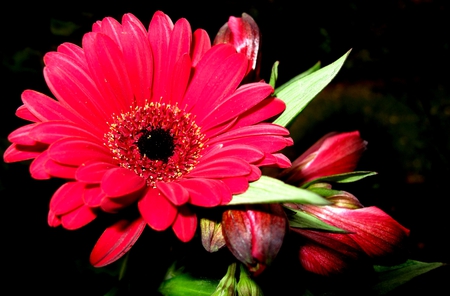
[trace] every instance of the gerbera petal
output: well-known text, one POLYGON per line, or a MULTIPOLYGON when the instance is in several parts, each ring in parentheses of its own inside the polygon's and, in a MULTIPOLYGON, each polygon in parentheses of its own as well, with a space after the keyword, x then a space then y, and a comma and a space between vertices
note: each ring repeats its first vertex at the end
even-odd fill
POLYGON ((26 90, 22 93, 21 98, 25 107, 37 118, 41 121, 56 120, 64 120, 76 122, 81 122, 71 111, 67 109, 58 102, 51 98, 41 93, 31 90, 26 90))
POLYGON ((112 157, 109 152, 105 147, 82 138, 77 138, 65 138, 57 141, 52 144, 49 148, 49 155, 53 160, 63 164, 77 166, 82 164, 90 160, 104 161, 105 162, 111 161, 112 157))
POLYGON ((236 144, 224 147, 221 143, 217 145, 211 146, 208 147, 217 147, 219 148, 209 151, 205 151, 205 153, 202 157, 202 162, 207 162, 211 157, 215 158, 238 157, 248 162, 249 163, 253 163, 263 159, 265 154, 259 149, 253 146, 240 144, 236 144))
POLYGON ((123 16, 123 34, 120 35, 121 40, 123 55, 129 79, 133 92, 136 107, 144 105, 146 100, 150 99, 153 74, 153 67, 152 54, 147 36, 147 32, 141 22, 133 15, 128 13, 123 16))
POLYGON ((85 55, 94 80, 96 85, 100 90, 103 96, 104 101, 102 105, 108 105, 108 114, 118 113, 133 105, 133 94, 129 79, 127 75, 126 66, 123 55, 118 44, 114 42, 111 38, 102 34, 95 33, 85 34, 83 41, 83 48, 85 48, 85 55))
POLYGON ((132 247, 143 231, 146 223, 141 217, 131 222, 126 220, 121 220, 106 229, 95 244, 90 256, 90 263, 96 267, 101 267, 109 264, 121 258, 132 247))
POLYGON ((259 180, 260 176, 261 178, 262 173, 258 166, 254 165, 251 165, 252 170, 251 174, 247 177, 249 181, 254 181, 259 180))
POLYGON ((46 173, 54 177, 62 178, 67 179, 74 179, 75 177, 75 173, 77 169, 77 166, 73 166, 61 164, 52 160, 48 155, 48 153, 47 152, 45 158, 46 158, 45 162, 42 158, 41 162, 43 163, 46 173))
POLYGON ((82 197, 84 193, 84 184, 77 182, 68 182, 64 184, 55 192, 50 201, 50 208, 55 215, 62 215, 70 212, 78 208, 83 205, 83 201, 82 197))
POLYGON ((180 103, 185 93, 189 80, 191 73, 191 63, 189 55, 187 53, 180 57, 180 58, 175 65, 173 72, 171 76, 171 87, 170 87, 167 95, 167 99, 169 103, 174 104, 180 103))
POLYGON ((207 161, 203 161, 198 164, 193 170, 186 175, 187 178, 194 178, 198 177, 218 179, 222 178, 233 177, 248 175, 251 171, 249 164, 245 161, 239 158, 235 157, 223 157, 221 158, 212 158, 207 161))
POLYGON ((106 17, 101 21, 97 21, 93 26, 93 32, 98 32, 106 35, 110 38, 122 49, 121 47, 122 45, 120 40, 120 36, 122 32, 122 26, 118 21, 111 17, 106 17))
POLYGON ((5 151, 3 155, 3 158, 6 163, 16 162, 26 160, 32 159, 36 157, 42 153, 48 146, 41 143, 37 143, 36 145, 32 146, 21 145, 13 144, 8 147, 5 151))
MULTIPOLYGON (((186 94, 183 100, 184 105, 192 108, 196 105, 205 88, 209 91, 214 87, 214 83, 219 84, 222 77, 218 75, 217 70, 224 67, 223 64, 225 60, 229 57, 236 54, 236 50, 231 45, 221 44, 222 45, 215 46, 205 53, 203 57, 197 66, 186 94), (211 84, 207 83, 211 80, 211 84)), ((236 63, 229 67, 236 67, 238 72, 240 67, 239 62, 232 59, 236 63)), ((235 87, 236 89, 237 85, 229 85, 229 88, 235 87)), ((207 98, 204 98, 205 100, 199 108, 206 102, 207 98)), ((225 85, 228 82, 222 81, 225 85)), ((229 94, 220 94, 224 96, 229 94)), ((221 88, 227 87, 223 85, 221 88)), ((205 91, 205 96, 207 95, 205 91)))
POLYGON ((66 42, 57 47, 57 51, 68 56, 77 61, 81 64, 85 64, 86 61, 85 58, 84 52, 82 48, 72 43, 66 42))
MULTIPOLYGON (((221 181, 224 182, 231 192, 233 194, 239 194, 243 193, 248 189, 249 185, 249 181, 247 177, 232 177, 228 178, 222 178, 221 181)), ((232 200, 231 199, 230 197, 230 200, 222 200, 221 204, 227 203, 232 200)))
POLYGON ((45 162, 47 162, 49 158, 48 157, 48 151, 46 150, 39 155, 34 159, 30 165, 30 172, 31 176, 35 179, 42 180, 50 179, 51 175, 46 171, 45 166, 45 162))
POLYGON ((89 207, 100 207, 101 203, 101 202, 106 196, 106 195, 103 191, 100 186, 96 184, 97 185, 86 185, 85 187, 85 191, 83 197, 84 204, 89 207))
POLYGON ((207 111, 210 112, 204 116, 203 121, 199 122, 199 123, 205 131, 217 124, 220 124, 238 116, 256 105, 273 93, 273 89, 270 85, 263 83, 254 83, 250 84, 247 84, 237 89, 234 93, 217 104, 213 104, 214 107, 207 111))
POLYGON ((60 225, 61 225, 61 219, 55 215, 53 211, 50 209, 48 213, 47 222, 50 227, 56 227, 60 225))
POLYGON ((208 34, 205 30, 201 29, 196 29, 193 34, 193 38, 191 54, 192 66, 196 68, 196 66, 203 56, 211 47, 211 42, 208 34))
POLYGON ((170 37, 174 26, 170 18, 159 10, 154 15, 149 25, 148 36, 152 50, 154 65, 154 81, 158 82, 153 84, 153 93, 152 97, 154 100, 158 100, 165 94, 165 90, 167 86, 167 70, 168 50, 170 41, 170 37))
POLYGON ((33 122, 40 122, 41 120, 31 113, 28 108, 24 105, 22 105, 16 110, 15 115, 20 118, 26 120, 33 122))
POLYGON ((75 174, 75 177, 78 181, 86 183, 101 183, 104 174, 109 170, 118 166, 115 165, 110 163, 104 162, 93 162, 91 163, 87 163, 86 165, 80 166, 77 170, 75 174))
MULTIPOLYGON (((222 60, 219 56, 213 61, 217 63, 209 63, 203 66, 202 60, 199 64, 186 95, 186 97, 191 99, 182 102, 187 104, 191 112, 195 114, 198 121, 202 122, 205 116, 209 112, 208 108, 204 108, 205 105, 215 105, 233 92, 241 82, 245 74, 247 67, 247 60, 245 56, 241 54, 235 53, 222 60), (195 103, 192 99, 193 95, 196 95, 195 103)), ((213 47, 210 51, 214 49, 213 47)))
POLYGON ((66 229, 70 230, 74 230, 82 227, 86 225, 92 221, 97 217, 97 215, 94 210, 87 206, 82 206, 66 214, 61 217, 61 225, 66 229))
POLYGON ((30 132, 30 136, 35 140, 43 143, 50 144, 60 139, 67 137, 77 137, 89 139, 90 141, 102 143, 98 141, 96 136, 75 124, 67 121, 49 121, 37 124, 33 126, 30 132))
POLYGON ((36 123, 32 123, 34 124, 30 124, 20 127, 8 135, 8 140, 13 143, 15 143, 21 145, 26 145, 31 146, 37 144, 35 140, 29 135, 30 130, 31 130, 38 124, 36 123))
POLYGON ((156 189, 149 189, 147 193, 143 198, 139 200, 138 205, 139 211, 144 219, 148 224, 153 229, 161 231, 167 229, 174 221, 177 215, 177 207, 171 203, 171 202, 156 189))
POLYGON ((175 182, 158 182, 156 185, 160 192, 169 200, 175 205, 179 206, 185 204, 189 199, 189 194, 187 190, 182 186, 179 184, 175 182))
POLYGON ((231 193, 225 183, 224 183, 219 180, 199 178, 195 178, 193 179, 183 179, 178 182, 189 192, 190 198, 190 203, 194 205, 206 207, 213 207, 219 205, 223 199, 228 199, 231 193))
POLYGON ((110 197, 119 197, 129 195, 137 192, 144 188, 146 184, 145 180, 134 173, 133 171, 119 167, 108 170, 102 177, 101 186, 104 192, 110 197))
POLYGON ((259 166, 275 166, 281 168, 287 168, 291 167, 291 163, 289 159, 284 155, 280 153, 276 153, 272 154, 270 153, 266 153, 265 157, 260 161, 256 163, 255 164, 259 166))
POLYGON ((189 53, 191 47, 191 43, 192 37, 191 28, 189 23, 186 19, 182 18, 175 23, 172 31, 169 45, 167 55, 168 53, 168 59, 166 62, 167 75, 171 78, 175 72, 175 66, 181 58, 185 55, 189 53))
POLYGON ((181 241, 186 242, 190 241, 194 237, 197 226, 197 218, 196 214, 191 211, 187 206, 183 206, 178 208, 178 214, 172 226, 172 228, 175 234, 181 241))
POLYGON ((285 110, 286 106, 284 102, 278 98, 271 97, 261 102, 261 103, 240 115, 240 117, 236 124, 236 128, 250 125, 261 122, 270 118, 272 118, 280 114, 285 110))

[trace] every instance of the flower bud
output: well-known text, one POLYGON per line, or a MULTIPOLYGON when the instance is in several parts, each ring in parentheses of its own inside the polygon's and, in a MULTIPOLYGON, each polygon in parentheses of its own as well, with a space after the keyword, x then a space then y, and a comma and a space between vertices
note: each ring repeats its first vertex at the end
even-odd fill
POLYGON ((236 280, 235 276, 236 268, 236 263, 233 263, 228 267, 226 275, 221 279, 216 289, 211 295, 212 296, 235 296, 236 294, 236 280))
POLYGON ((321 177, 350 172, 354 170, 363 152, 366 148, 367 142, 362 139, 358 131, 339 133, 336 132, 328 133, 320 139, 311 147, 293 162, 291 167, 281 172, 279 178, 287 183, 295 185, 300 185, 310 181, 321 177))
POLYGON ((221 223, 205 218, 201 218, 200 222, 201 234, 202 244, 207 251, 212 253, 217 251, 225 245, 225 240, 223 236, 221 223))
POLYGON ((251 81, 259 81, 260 63, 260 48, 261 36, 259 28, 254 20, 250 15, 243 13, 241 18, 230 16, 229 21, 221 27, 214 40, 214 44, 224 43, 228 43, 234 46, 238 52, 246 55, 249 61, 246 76, 246 80, 251 81))
POLYGON ((251 279, 246 269, 243 265, 240 265, 240 273, 239 280, 236 286, 237 291, 239 296, 262 296, 263 294, 262 289, 258 286, 256 282, 251 279))
POLYGON ((235 208, 226 210, 223 214, 222 219, 223 232, 227 246, 236 258, 245 264, 249 270, 255 275, 260 274, 274 259, 278 253, 282 245, 287 228, 287 217, 281 205, 279 204, 264 204, 262 205, 247 205, 242 208, 235 208))

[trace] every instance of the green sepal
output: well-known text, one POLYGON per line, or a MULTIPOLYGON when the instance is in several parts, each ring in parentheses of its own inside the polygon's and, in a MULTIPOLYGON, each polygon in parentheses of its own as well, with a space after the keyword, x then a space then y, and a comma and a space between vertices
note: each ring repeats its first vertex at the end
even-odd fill
POLYGON ((162 282, 158 290, 162 295, 167 296, 185 296, 206 295, 210 296, 215 290, 219 282, 218 280, 202 279, 194 277, 188 273, 182 273, 162 282))
POLYGON ((270 85, 275 89, 276 82, 278 78, 278 69, 279 61, 276 61, 272 67, 272 69, 269 84, 270 85))
POLYGON ((284 207, 288 217, 290 227, 299 228, 304 228, 314 230, 321 230, 336 233, 347 233, 346 231, 337 227, 328 224, 314 216, 305 212, 300 210, 296 210, 289 208, 284 207))
POLYGON ((350 50, 340 58, 331 64, 321 69, 317 70, 317 68, 321 66, 317 64, 307 71, 295 77, 280 87, 275 90, 275 96, 284 101, 286 105, 286 109, 273 123, 286 127, 292 122, 295 118, 307 105, 336 75, 341 68, 350 51, 350 50))
POLYGON ((327 188, 319 187, 308 187, 307 190, 311 191, 321 196, 326 198, 332 196, 338 195, 343 191, 339 190, 336 190, 327 188))
POLYGON ((327 205, 331 204, 331 202, 316 194, 310 191, 293 186, 271 177, 266 176, 262 176, 259 180, 250 183, 247 191, 241 194, 234 195, 231 201, 226 205, 254 204, 269 203, 297 203, 304 204, 327 205))
POLYGON ((428 263, 412 260, 408 260, 402 264, 394 266, 383 266, 375 265, 374 268, 377 274, 377 283, 372 286, 373 291, 378 295, 383 295, 387 293, 401 285, 405 284, 414 278, 420 275, 442 266, 446 264, 439 262, 428 263))
POLYGON ((302 185, 301 188, 307 188, 311 185, 318 182, 328 182, 345 183, 349 183, 357 181, 367 177, 372 176, 377 174, 377 172, 369 171, 354 171, 354 172, 332 175, 319 178, 313 180, 302 185))

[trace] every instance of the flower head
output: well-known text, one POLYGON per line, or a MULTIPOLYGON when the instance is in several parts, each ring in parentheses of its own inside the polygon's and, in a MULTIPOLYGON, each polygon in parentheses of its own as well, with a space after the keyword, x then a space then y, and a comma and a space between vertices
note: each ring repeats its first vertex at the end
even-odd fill
POLYGON ((321 177, 350 172, 354 170, 362 154, 366 148, 367 142, 362 139, 358 131, 340 133, 334 132, 326 134, 292 163, 292 167, 285 170, 281 173, 279 177, 289 184, 300 185, 321 177))
POLYGON ((10 133, 9 139, 13 144, 4 152, 4 161, 11 162, 34 159, 30 166, 31 176, 37 179, 62 178, 67 180, 51 198, 48 219, 50 225, 73 229, 81 227, 94 220, 99 212, 116 213, 129 206, 137 207, 139 215, 134 222, 119 221, 105 231, 94 248, 90 261, 98 267, 115 260, 130 247, 141 233, 143 222, 159 232, 170 227, 181 241, 189 241, 194 235, 197 225, 196 206, 211 207, 226 204, 232 199, 232 195, 246 192, 249 182, 259 179, 261 166, 273 165, 287 168, 290 164, 289 159, 276 152, 293 143, 286 128, 263 121, 281 113, 286 106, 282 101, 272 96, 273 88, 264 82, 241 84, 247 72, 248 59, 229 44, 219 44, 212 47, 206 31, 200 29, 192 33, 187 19, 180 19, 174 24, 168 16, 158 10, 154 15, 147 30, 137 18, 130 14, 125 14, 121 23, 109 17, 95 23, 91 32, 84 35, 81 47, 68 43, 61 44, 55 52, 45 54, 44 77, 55 99, 29 89, 22 93, 23 104, 17 111, 17 116, 32 122, 10 133), (121 244, 113 243, 120 238, 121 244))

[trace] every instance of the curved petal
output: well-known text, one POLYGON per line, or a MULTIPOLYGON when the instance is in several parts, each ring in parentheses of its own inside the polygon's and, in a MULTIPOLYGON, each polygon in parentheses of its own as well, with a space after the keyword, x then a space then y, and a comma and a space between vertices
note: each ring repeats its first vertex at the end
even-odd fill
POLYGON ((178 214, 172 226, 172 228, 175 234, 181 241, 186 242, 190 241, 194 237, 197 226, 197 218, 196 214, 191 211, 187 206, 183 206, 178 208, 178 214))
POLYGON ((56 215, 61 215, 66 214, 78 208, 84 204, 82 197, 84 193, 84 184, 77 182, 68 182, 64 184, 55 192, 50 201, 50 210, 56 215))
POLYGON ((13 144, 8 147, 5 151, 3 155, 3 158, 6 163, 10 163, 15 162, 32 159, 40 155, 48 146, 40 143, 35 144, 37 145, 31 146, 13 144))
POLYGON ((189 194, 187 190, 182 186, 176 182, 159 182, 155 184, 161 193, 169 200, 175 205, 179 206, 185 204, 189 199, 189 194))
POLYGON ((32 130, 39 123, 32 123, 18 128, 8 135, 8 140, 13 143, 20 145, 32 146, 37 144, 37 141, 31 137, 30 136, 30 130, 32 130))
POLYGON ((29 168, 31 176, 35 179, 42 180, 50 179, 51 175, 47 172, 45 168, 45 164, 48 160, 48 151, 44 151, 32 161, 29 168))
POLYGON ((77 168, 76 166, 70 166, 58 163, 54 161, 48 157, 48 153, 46 153, 46 159, 43 163, 45 172, 53 177, 63 178, 68 179, 74 179, 77 168))
POLYGON ((108 162, 112 161, 112 157, 109 152, 105 147, 93 142, 87 140, 82 138, 64 138, 53 143, 49 148, 49 157, 55 161, 67 165, 78 166, 89 161, 95 160, 101 162, 108 162))
POLYGON ((33 122, 40 122, 41 120, 31 113, 28 108, 24 105, 22 105, 16 110, 15 115, 18 117, 25 120, 33 122))
POLYGON ((74 230, 82 227, 86 225, 92 221, 97 217, 97 215, 94 210, 87 206, 82 206, 74 210, 69 213, 65 214, 61 217, 61 225, 66 229, 70 230, 74 230))
POLYGON ((78 181, 86 183, 101 183, 103 177, 105 173, 111 169, 118 167, 113 164, 106 162, 91 162, 79 167, 78 168, 75 174, 75 177, 78 181))
POLYGON ((101 203, 101 202, 106 196, 106 195, 98 184, 94 185, 86 185, 85 190, 83 197, 84 204, 89 207, 93 208, 100 207, 101 203))
POLYGON ((226 157, 222 158, 212 158, 207 161, 202 161, 190 172, 184 177, 189 178, 194 178, 198 177, 203 178, 219 179, 223 178, 232 177, 244 176, 250 174, 251 168, 247 162, 237 157, 226 157))
POLYGON ((149 189, 147 193, 138 203, 139 211, 144 219, 150 227, 156 230, 161 231, 166 229, 172 225, 177 215, 177 207, 175 206, 164 196, 156 189, 149 189))
POLYGON ((96 142, 101 143, 97 137, 84 129, 73 123, 66 121, 47 121, 34 125, 29 134, 35 141, 38 141, 43 143, 50 144, 60 139, 68 137, 76 137, 85 138, 91 141, 96 142))
POLYGON ((189 192, 190 199, 190 203, 194 205, 206 207, 213 207, 219 205, 223 199, 228 199, 231 195, 231 194, 228 188, 224 183, 219 180, 198 178, 192 179, 183 179, 178 182, 189 192))
POLYGON ((209 36, 205 30, 201 29, 196 29, 193 34, 193 38, 191 54, 192 66, 196 68, 196 66, 203 56, 211 47, 211 42, 209 36))
POLYGON ((119 197, 129 195, 137 192, 144 188, 146 184, 145 180, 134 173, 133 171, 119 167, 108 170, 103 176, 101 183, 101 187, 104 192, 110 197, 119 197))
POLYGON ((105 230, 96 243, 90 255, 90 263, 95 267, 101 267, 109 264, 117 260, 127 253, 137 240, 143 231, 146 223, 141 217, 131 222, 126 220, 120 220, 105 230))

